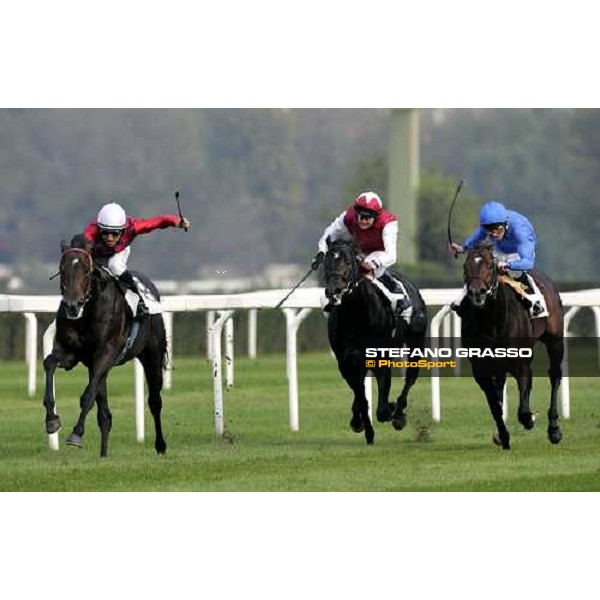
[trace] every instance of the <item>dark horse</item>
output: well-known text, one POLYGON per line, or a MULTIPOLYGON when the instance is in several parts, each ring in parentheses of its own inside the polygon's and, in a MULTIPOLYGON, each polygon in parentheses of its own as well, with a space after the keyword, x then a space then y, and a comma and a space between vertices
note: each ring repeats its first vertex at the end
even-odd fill
POLYGON ((409 325, 405 320, 396 318, 392 310, 390 301, 380 289, 360 270, 359 265, 363 258, 357 245, 353 242, 338 240, 332 243, 328 242, 328 249, 324 257, 325 289, 327 297, 335 301, 328 320, 328 333, 330 345, 336 356, 340 373, 354 393, 352 408, 351 429, 358 433, 364 430, 367 444, 372 444, 374 440, 374 431, 369 415, 364 383, 368 370, 373 371, 378 383, 377 419, 381 422, 391 421, 396 430, 401 430, 406 424, 406 416, 404 412, 408 405, 408 393, 420 374, 418 367, 408 368, 403 389, 395 404, 388 402, 391 385, 391 368, 366 368, 365 351, 369 339, 375 339, 392 347, 423 348, 427 324, 427 313, 425 304, 416 286, 404 277, 400 277, 413 305, 413 310, 409 325))
POLYGON ((563 311, 560 297, 551 281, 543 274, 535 269, 532 273, 546 300, 549 317, 531 319, 528 311, 516 291, 499 280, 499 273, 491 244, 482 243, 468 251, 464 266, 464 279, 468 292, 465 312, 462 318, 461 332, 464 346, 472 348, 494 348, 531 349, 531 357, 499 358, 471 358, 473 376, 485 394, 497 429, 497 436, 493 439, 505 449, 510 449, 510 436, 502 417, 503 391, 507 375, 511 375, 516 379, 519 391, 518 421, 528 430, 533 428, 535 422, 531 411, 529 402, 532 385, 532 372, 533 348, 538 340, 545 344, 550 364, 548 372, 551 384, 550 406, 548 412, 548 438, 554 444, 561 442, 562 434, 558 424, 557 393, 562 375, 561 365, 564 352, 563 327, 563 311))
MULTIPOLYGON (((136 357, 142 362, 149 391, 148 402, 155 424, 155 449, 160 455, 166 452, 166 444, 162 434, 161 415, 162 402, 161 393, 163 383, 162 372, 166 355, 166 336, 161 313, 142 319, 135 339, 129 348, 125 348, 133 319, 133 315, 114 277, 105 269, 96 265, 91 255, 89 246, 82 235, 76 235, 68 247, 63 241, 59 272, 62 301, 56 317, 56 336, 52 352, 44 360, 46 384, 43 402, 46 410, 46 429, 49 434, 60 431, 61 421, 55 410, 53 384, 56 367, 72 370, 80 361, 88 368, 89 382, 80 399, 81 412, 78 420, 66 444, 82 447, 86 416, 96 401, 98 425, 101 433, 101 457, 107 456, 112 417, 107 400, 107 375, 115 364, 122 364, 136 357)), ((146 286, 158 297, 158 292, 151 282, 145 281, 146 286)))

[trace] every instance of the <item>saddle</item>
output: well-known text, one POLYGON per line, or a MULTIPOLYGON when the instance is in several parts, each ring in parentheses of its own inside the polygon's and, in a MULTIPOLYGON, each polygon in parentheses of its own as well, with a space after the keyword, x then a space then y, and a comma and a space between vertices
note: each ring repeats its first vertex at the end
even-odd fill
POLYGON ((512 288, 521 298, 525 298, 527 293, 528 286, 525 285, 522 281, 514 279, 508 275, 503 274, 498 277, 498 282, 512 288))
POLYGON ((498 279, 499 283, 507 286, 514 290, 521 301, 530 312, 531 316, 535 318, 546 315, 548 315, 545 298, 545 286, 541 283, 535 280, 533 276, 523 273, 519 279, 515 279, 509 275, 505 274, 499 275, 498 279))
POLYGON ((383 293, 391 303, 392 309, 396 317, 403 319, 410 325, 413 308, 408 291, 400 279, 386 272, 378 278, 373 278, 372 281, 383 293))

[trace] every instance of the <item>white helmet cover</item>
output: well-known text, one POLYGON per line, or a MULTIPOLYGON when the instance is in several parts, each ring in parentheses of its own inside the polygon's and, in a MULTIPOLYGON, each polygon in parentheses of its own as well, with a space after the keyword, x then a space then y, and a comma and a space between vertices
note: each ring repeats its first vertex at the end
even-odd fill
POLYGON ((103 206, 100 210, 97 217, 97 226, 102 229, 117 230, 123 229, 125 227, 127 219, 124 209, 118 204, 114 203, 110 203, 103 206))

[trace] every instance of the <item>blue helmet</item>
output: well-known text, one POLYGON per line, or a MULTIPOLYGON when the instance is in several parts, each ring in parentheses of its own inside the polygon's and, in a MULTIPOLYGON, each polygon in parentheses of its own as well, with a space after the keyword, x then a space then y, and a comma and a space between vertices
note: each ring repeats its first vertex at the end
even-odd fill
POLYGON ((508 221, 508 212, 503 204, 496 202, 487 202, 482 207, 480 211, 480 223, 482 226, 495 224, 498 223, 504 223, 508 221))

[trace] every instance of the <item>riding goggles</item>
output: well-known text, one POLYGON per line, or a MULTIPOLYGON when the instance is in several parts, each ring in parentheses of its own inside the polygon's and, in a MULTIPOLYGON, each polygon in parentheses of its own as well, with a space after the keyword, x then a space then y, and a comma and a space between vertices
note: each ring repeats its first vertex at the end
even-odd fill
POLYGON ((358 219, 371 219, 376 217, 376 213, 372 212, 372 211, 356 209, 356 214, 358 219))
POLYGON ((123 233, 124 229, 113 229, 101 228, 100 231, 100 235, 102 236, 111 235, 115 236, 119 236, 123 233))
POLYGON ((501 222, 499 223, 487 224, 483 225, 483 227, 487 232, 500 229, 501 227, 506 228, 506 224, 505 222, 501 222))

